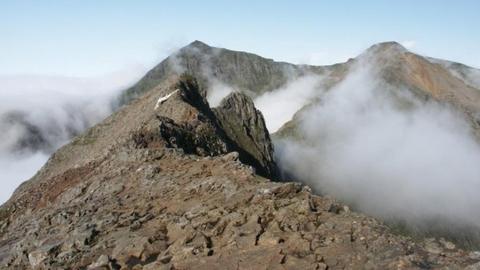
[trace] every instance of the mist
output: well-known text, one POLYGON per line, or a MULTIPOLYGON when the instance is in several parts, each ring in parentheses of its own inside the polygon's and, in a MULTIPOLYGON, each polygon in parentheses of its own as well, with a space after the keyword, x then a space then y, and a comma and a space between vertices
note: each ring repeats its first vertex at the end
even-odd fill
POLYGON ((319 93, 318 89, 319 89, 323 77, 312 75, 306 75, 290 82, 280 88, 270 92, 268 92, 254 99, 254 102, 256 106, 262 113, 266 120, 267 129, 271 132, 275 132, 287 122, 292 119, 294 114, 303 107, 314 100, 319 93))
POLYGON ((235 91, 232 87, 214 78, 210 78, 209 81, 209 87, 207 93, 207 98, 208 102, 211 107, 215 107, 219 106, 222 100, 231 93, 235 91))
POLYGON ((320 103, 301 113, 299 131, 303 140, 283 139, 275 142, 277 160, 283 172, 309 185, 318 193, 331 195, 347 203, 356 209, 397 224, 403 224, 410 230, 429 233, 436 230, 449 234, 465 233, 465 229, 478 230, 480 226, 480 217, 477 213, 480 206, 480 166, 480 148, 474 136, 470 123, 460 114, 447 105, 431 101, 421 101, 408 90, 389 85, 378 79, 374 69, 365 62, 353 70, 345 80, 328 91, 320 92, 320 103))
POLYGON ((466 79, 467 83, 471 84, 473 87, 480 88, 480 70, 478 69, 472 69, 474 68, 467 70, 466 79))
POLYGON ((54 151, 67 142, 74 136, 79 134, 89 127, 99 122, 112 113, 114 106, 113 102, 120 92, 138 79, 146 71, 142 68, 137 67, 94 78, 82 78, 55 76, 31 75, 0 75, 0 178, 2 186, 0 193, 0 203, 5 202, 19 184, 33 176, 47 160, 54 151))

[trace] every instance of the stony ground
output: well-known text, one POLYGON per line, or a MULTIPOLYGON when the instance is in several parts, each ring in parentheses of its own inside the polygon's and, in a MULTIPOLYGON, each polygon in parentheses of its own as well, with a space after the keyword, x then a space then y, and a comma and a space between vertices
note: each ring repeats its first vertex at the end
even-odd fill
POLYGON ((2 269, 466 269, 480 269, 480 253, 464 251, 441 239, 428 239, 418 242, 392 232, 380 222, 370 217, 350 211, 348 207, 330 198, 313 195, 308 187, 295 183, 277 183, 257 175, 254 168, 240 161, 241 154, 230 150, 230 141, 219 131, 214 119, 198 104, 189 99, 188 89, 184 89, 154 110, 157 99, 178 87, 178 82, 170 86, 162 86, 122 110, 57 152, 43 169, 31 180, 20 187, 9 202, 2 206, 0 214, 0 260, 2 269))

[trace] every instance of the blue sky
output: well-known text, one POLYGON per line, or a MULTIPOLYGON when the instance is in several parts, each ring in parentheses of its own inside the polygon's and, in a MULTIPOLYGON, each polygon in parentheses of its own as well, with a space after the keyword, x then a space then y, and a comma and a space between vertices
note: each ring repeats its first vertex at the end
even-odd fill
POLYGON ((480 68, 480 15, 480 1, 386 1, 165 1, 124 1, 120 0, 44 1, 0 0, 0 75, 23 74, 33 74, 79 76, 98 76, 135 67, 151 67, 175 49, 197 39, 212 45, 253 52, 274 59, 299 63, 326 64, 345 60, 358 54, 373 43, 390 40, 402 42, 416 52, 427 55, 461 62, 480 68))

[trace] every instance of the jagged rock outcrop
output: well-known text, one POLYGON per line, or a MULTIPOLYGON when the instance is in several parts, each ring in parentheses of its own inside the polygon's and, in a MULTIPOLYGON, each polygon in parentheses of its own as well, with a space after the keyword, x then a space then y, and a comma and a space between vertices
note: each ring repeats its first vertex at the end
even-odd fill
POLYGON ((174 100, 179 98, 191 106, 176 106, 172 107, 162 106, 156 110, 157 115, 158 127, 149 127, 146 132, 138 134, 135 140, 146 147, 159 138, 165 139, 167 147, 173 147, 181 149, 187 154, 195 154, 201 156, 212 156, 224 154, 234 151, 238 153, 239 160, 254 167, 261 176, 276 178, 276 168, 273 158, 273 147, 262 114, 254 106, 252 101, 243 94, 237 93, 226 98, 220 108, 210 109, 205 97, 205 91, 192 76, 183 75, 179 82, 170 88, 173 94, 170 98, 174 100))
POLYGON ((264 119, 260 111, 256 109, 252 100, 244 94, 238 92, 234 92, 225 98, 218 108, 214 108, 214 112, 222 128, 230 139, 235 142, 243 149, 255 158, 259 163, 259 167, 263 175, 268 175, 275 178, 277 177, 277 169, 273 157, 273 146, 271 142, 269 133, 266 127, 264 119))

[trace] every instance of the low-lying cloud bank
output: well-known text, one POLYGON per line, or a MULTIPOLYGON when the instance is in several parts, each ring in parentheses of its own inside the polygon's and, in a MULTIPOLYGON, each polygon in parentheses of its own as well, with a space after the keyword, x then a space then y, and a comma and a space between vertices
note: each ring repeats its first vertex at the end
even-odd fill
POLYGON ((421 102, 407 90, 391 87, 377 79, 374 71, 364 65, 354 71, 341 83, 320 96, 321 102, 301 115, 299 132, 306 140, 300 141, 289 139, 276 142, 276 152, 279 164, 283 170, 309 185, 322 194, 330 194, 369 214, 404 225, 413 230, 428 233, 436 230, 451 233, 455 237, 463 233, 467 234, 480 229, 480 197, 478 193, 480 186, 480 147, 473 135, 470 125, 463 116, 446 105, 433 102, 421 102))
POLYGON ((26 75, 10 76, 0 75, 0 177, 2 189, 0 193, 0 203, 6 201, 17 186, 34 175, 46 161, 49 155, 62 145, 66 143, 73 137, 111 114, 113 109, 113 101, 120 91, 128 86, 141 76, 145 71, 141 68, 136 68, 97 78, 76 78, 53 76, 40 76, 26 75))
POLYGON ((466 83, 474 87, 479 88, 480 88, 480 70, 476 69, 468 69, 470 70, 466 70, 466 72, 464 80, 466 83))

